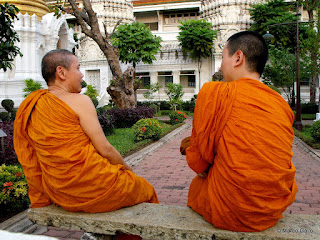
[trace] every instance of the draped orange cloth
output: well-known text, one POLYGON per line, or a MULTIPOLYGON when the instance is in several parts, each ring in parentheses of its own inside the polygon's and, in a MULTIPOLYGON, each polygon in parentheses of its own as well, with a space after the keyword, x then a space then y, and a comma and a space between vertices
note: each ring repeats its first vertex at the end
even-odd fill
POLYGON ((198 95, 194 114, 192 134, 189 146, 186 151, 188 165, 197 173, 202 173, 211 165, 206 179, 195 177, 190 186, 188 200, 188 205, 199 214, 203 215, 206 220, 218 228, 235 231, 243 231, 247 232, 264 230, 276 224, 285 210, 294 200, 298 189, 294 178, 296 170, 291 160, 292 156, 292 144, 294 136, 292 127, 294 119, 294 115, 289 106, 281 96, 270 88, 257 80, 242 78, 228 83, 218 82, 211 82, 204 85, 198 95))
POLYGON ((121 165, 113 165, 96 151, 90 140, 81 128, 77 114, 64 102, 46 90, 39 90, 29 95, 19 107, 14 124, 14 145, 16 153, 26 176, 29 188, 29 196, 33 208, 41 207, 55 203, 68 211, 97 212, 105 212, 110 211, 144 202, 158 203, 158 198, 152 186, 146 180, 127 170, 121 165))

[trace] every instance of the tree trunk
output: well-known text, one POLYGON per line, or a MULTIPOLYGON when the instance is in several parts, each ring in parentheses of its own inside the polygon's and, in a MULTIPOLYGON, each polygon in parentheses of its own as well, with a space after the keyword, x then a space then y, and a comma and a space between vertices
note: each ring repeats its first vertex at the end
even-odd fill
MULTIPOLYGON (((110 85, 107 89, 107 91, 111 97, 112 101, 121 109, 130 108, 136 107, 136 104, 134 92, 134 68, 129 67, 123 74, 120 65, 120 61, 119 61, 117 48, 111 46, 110 41, 112 34, 108 34, 105 28, 105 33, 104 35, 100 32, 97 15, 93 10, 90 0, 83 0, 83 6, 85 11, 79 9, 75 0, 67 0, 71 5, 73 12, 72 14, 76 17, 77 21, 81 26, 82 32, 87 36, 93 39, 98 45, 101 50, 104 54, 107 59, 112 75, 116 78, 113 85, 110 85)), ((115 29, 120 22, 119 21, 115 27, 115 29)))
MULTIPOLYGON (((317 62, 317 54, 313 51, 311 51, 311 67, 310 65, 311 74, 309 88, 310 86, 310 101, 311 103, 315 103, 316 101, 316 86, 317 72, 316 68, 317 62)), ((311 7, 313 4, 310 6, 307 2, 306 5, 307 11, 308 13, 309 21, 313 21, 314 20, 314 16, 313 12, 315 10, 311 7)))
POLYGON ((198 58, 198 66, 199 80, 199 92, 201 88, 201 83, 200 78, 201 80, 200 76, 201 72, 201 69, 202 63, 200 55, 198 58))
POLYGON ((132 67, 128 67, 128 69, 124 72, 123 77, 123 78, 120 82, 124 84, 122 84, 117 86, 111 85, 107 88, 107 91, 111 97, 113 101, 120 109, 131 108, 135 108, 136 106, 136 100, 134 92, 134 79, 133 81, 134 73, 134 68, 132 67))

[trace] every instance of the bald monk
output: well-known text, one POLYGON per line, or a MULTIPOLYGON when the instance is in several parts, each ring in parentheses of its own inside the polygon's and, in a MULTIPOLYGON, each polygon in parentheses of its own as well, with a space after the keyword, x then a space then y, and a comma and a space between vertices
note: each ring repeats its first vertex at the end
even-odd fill
POLYGON ((144 179, 133 173, 131 168, 123 159, 119 153, 107 140, 99 123, 95 108, 90 98, 85 95, 80 94, 83 75, 80 70, 80 66, 76 57, 70 52, 66 50, 53 50, 46 54, 42 61, 42 74, 48 85, 48 90, 39 90, 32 93, 23 101, 18 110, 14 125, 14 147, 27 179, 31 204, 33 208, 43 207, 54 203, 69 211, 76 212, 80 211, 93 213, 113 211, 123 207, 130 206, 143 202, 158 203, 158 198, 152 186, 144 179))
POLYGON ((198 175, 193 180, 190 187, 187 205, 202 216, 216 227, 227 230, 249 232, 262 231, 275 225, 282 216, 287 207, 294 201, 298 189, 294 178, 296 170, 291 160, 293 154, 291 149, 294 136, 292 127, 294 119, 294 115, 289 106, 279 94, 259 81, 261 75, 268 57, 268 49, 262 37, 254 32, 244 31, 231 36, 224 47, 221 66, 224 82, 212 82, 204 84, 198 95, 193 120, 192 137, 182 142, 181 151, 186 150, 186 156, 188 164, 198 175))

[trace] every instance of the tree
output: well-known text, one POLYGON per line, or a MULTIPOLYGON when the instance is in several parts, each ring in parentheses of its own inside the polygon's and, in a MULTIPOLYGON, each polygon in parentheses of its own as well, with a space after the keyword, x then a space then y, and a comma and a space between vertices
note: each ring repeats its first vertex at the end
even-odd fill
POLYGON ((288 48, 277 48, 273 45, 270 45, 269 50, 269 61, 265 68, 264 72, 262 77, 267 85, 273 85, 282 89, 286 96, 289 104, 292 106, 293 94, 292 88, 295 80, 296 69, 295 60, 295 54, 291 53, 288 48))
POLYGON ((42 89, 42 87, 41 83, 37 82, 36 83, 33 79, 29 78, 31 79, 25 79, 24 81, 26 86, 23 90, 23 91, 25 94, 24 93, 24 97, 26 97, 32 92, 37 90, 42 89))
MULTIPOLYGON (((281 88, 286 96, 289 104, 293 107, 293 103, 294 95, 293 87, 296 77, 296 55, 290 52, 290 49, 283 47, 276 47, 273 45, 269 45, 269 61, 265 68, 264 72, 262 77, 267 85, 272 85, 281 88)), ((300 63, 301 69, 300 76, 301 74, 301 79, 308 79, 309 75, 310 75, 309 70, 307 66, 307 62, 301 59, 300 63)))
POLYGON ((121 62, 127 63, 131 63, 135 69, 137 63, 141 62, 148 64, 152 64, 153 61, 156 60, 155 56, 160 50, 162 38, 154 35, 151 32, 149 28, 142 22, 134 22, 129 24, 123 24, 117 27, 117 29, 112 37, 112 45, 118 47, 119 58, 121 62))
POLYGON ((166 85, 167 88, 166 93, 169 98, 169 102, 173 110, 176 110, 176 106, 180 104, 181 104, 182 100, 181 99, 184 94, 184 92, 182 90, 182 86, 183 85, 170 83, 166 85))
MULTIPOLYGON (((112 37, 112 45, 118 48, 118 52, 120 61, 124 63, 131 63, 135 71, 137 63, 142 62, 147 64, 151 64, 156 59, 155 55, 160 51, 161 44, 160 44, 162 40, 161 37, 155 36, 151 32, 151 31, 144 23, 140 22, 135 22, 128 24, 123 24, 117 27, 117 29, 112 37)), ((136 91, 139 85, 137 81, 135 81, 134 83, 135 99, 136 97, 136 91)), ((136 80, 135 72, 134 73, 134 79, 136 80)))
POLYGON ((90 0, 82 0, 83 5, 83 9, 80 9, 77 4, 78 0, 68 0, 71 6, 71 10, 66 9, 61 6, 56 6, 65 12, 75 16, 78 23, 81 27, 82 32, 88 37, 95 41, 107 59, 107 61, 113 76, 115 76, 115 80, 110 85, 107 90, 113 101, 120 109, 128 108, 132 108, 136 107, 136 101, 134 92, 134 67, 129 66, 125 72, 122 72, 118 55, 118 48, 111 45, 111 40, 112 36, 116 28, 120 23, 122 21, 118 21, 114 28, 112 33, 108 33, 107 28, 105 25, 103 31, 100 30, 97 15, 94 11, 90 0))
POLYGON ((23 56, 21 52, 19 47, 15 46, 15 43, 20 41, 18 35, 15 31, 13 25, 14 19, 17 19, 16 13, 20 11, 18 8, 5 2, 4 4, 0 4, 0 69, 7 71, 8 69, 12 69, 12 65, 15 58, 18 54, 21 58, 23 56))
POLYGON ((302 47, 303 45, 302 51, 310 57, 309 65, 310 73, 310 102, 315 103, 316 99, 316 84, 318 81, 318 76, 320 72, 320 63, 317 61, 320 57, 320 15, 320 4, 319 0, 303 0, 302 3, 304 7, 308 13, 309 21, 309 26, 307 31, 308 37, 302 41, 302 47), (317 16, 313 16, 315 11, 317 16))
POLYGON ((197 60, 198 64, 199 80, 199 89, 201 88, 200 83, 200 75, 202 63, 202 58, 206 58, 212 55, 212 52, 214 41, 217 35, 217 31, 212 29, 212 24, 203 19, 199 20, 189 20, 184 22, 180 21, 181 25, 179 27, 180 31, 178 37, 177 37, 180 43, 180 45, 184 54, 189 53, 192 60, 197 60))
POLYGON ((157 82, 158 83, 151 84, 145 87, 148 89, 144 94, 143 94, 145 98, 149 99, 153 99, 154 97, 154 95, 157 91, 159 94, 159 91, 161 87, 159 83, 157 82))
MULTIPOLYGON (((296 22, 296 18, 295 14, 290 10, 295 9, 295 5, 291 5, 283 0, 271 0, 266 3, 261 3, 253 5, 249 10, 251 18, 254 22, 249 29, 264 35, 268 30, 274 37, 270 42, 278 48, 286 47, 291 49, 292 54, 295 50, 296 42, 296 26, 294 23, 296 22), (291 24, 276 25, 272 26, 274 24, 280 24, 283 23, 293 23, 291 24)), ((299 29, 302 34, 304 31, 302 24, 299 29)))

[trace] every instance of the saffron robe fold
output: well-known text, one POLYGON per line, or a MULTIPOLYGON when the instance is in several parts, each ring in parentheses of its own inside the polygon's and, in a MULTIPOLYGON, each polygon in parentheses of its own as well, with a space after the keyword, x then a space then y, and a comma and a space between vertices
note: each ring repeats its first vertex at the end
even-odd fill
POLYGON ((90 140, 81 128, 77 114, 64 102, 46 90, 38 90, 27 97, 19 107, 14 124, 14 145, 16 153, 26 176, 29 188, 29 197, 34 208, 46 206, 53 203, 59 205, 68 211, 99 212, 112 211, 123 207, 130 206, 143 202, 149 202, 158 203, 157 196, 152 186, 146 180, 127 170, 121 165, 112 165, 109 161, 98 154, 90 140))
POLYGON ((243 78, 228 83, 220 82, 205 83, 198 95, 194 114, 192 134, 189 146, 186 151, 188 165, 197 173, 202 173, 211 165, 207 178, 203 179, 197 176, 193 180, 190 186, 188 200, 188 205, 199 214, 203 215, 206 220, 218 228, 235 231, 262 231, 276 224, 285 210, 294 200, 298 189, 294 178, 296 170, 291 160, 292 156, 292 144, 294 136, 292 127, 294 119, 294 115, 289 106, 281 96, 270 88, 257 80, 243 78))

